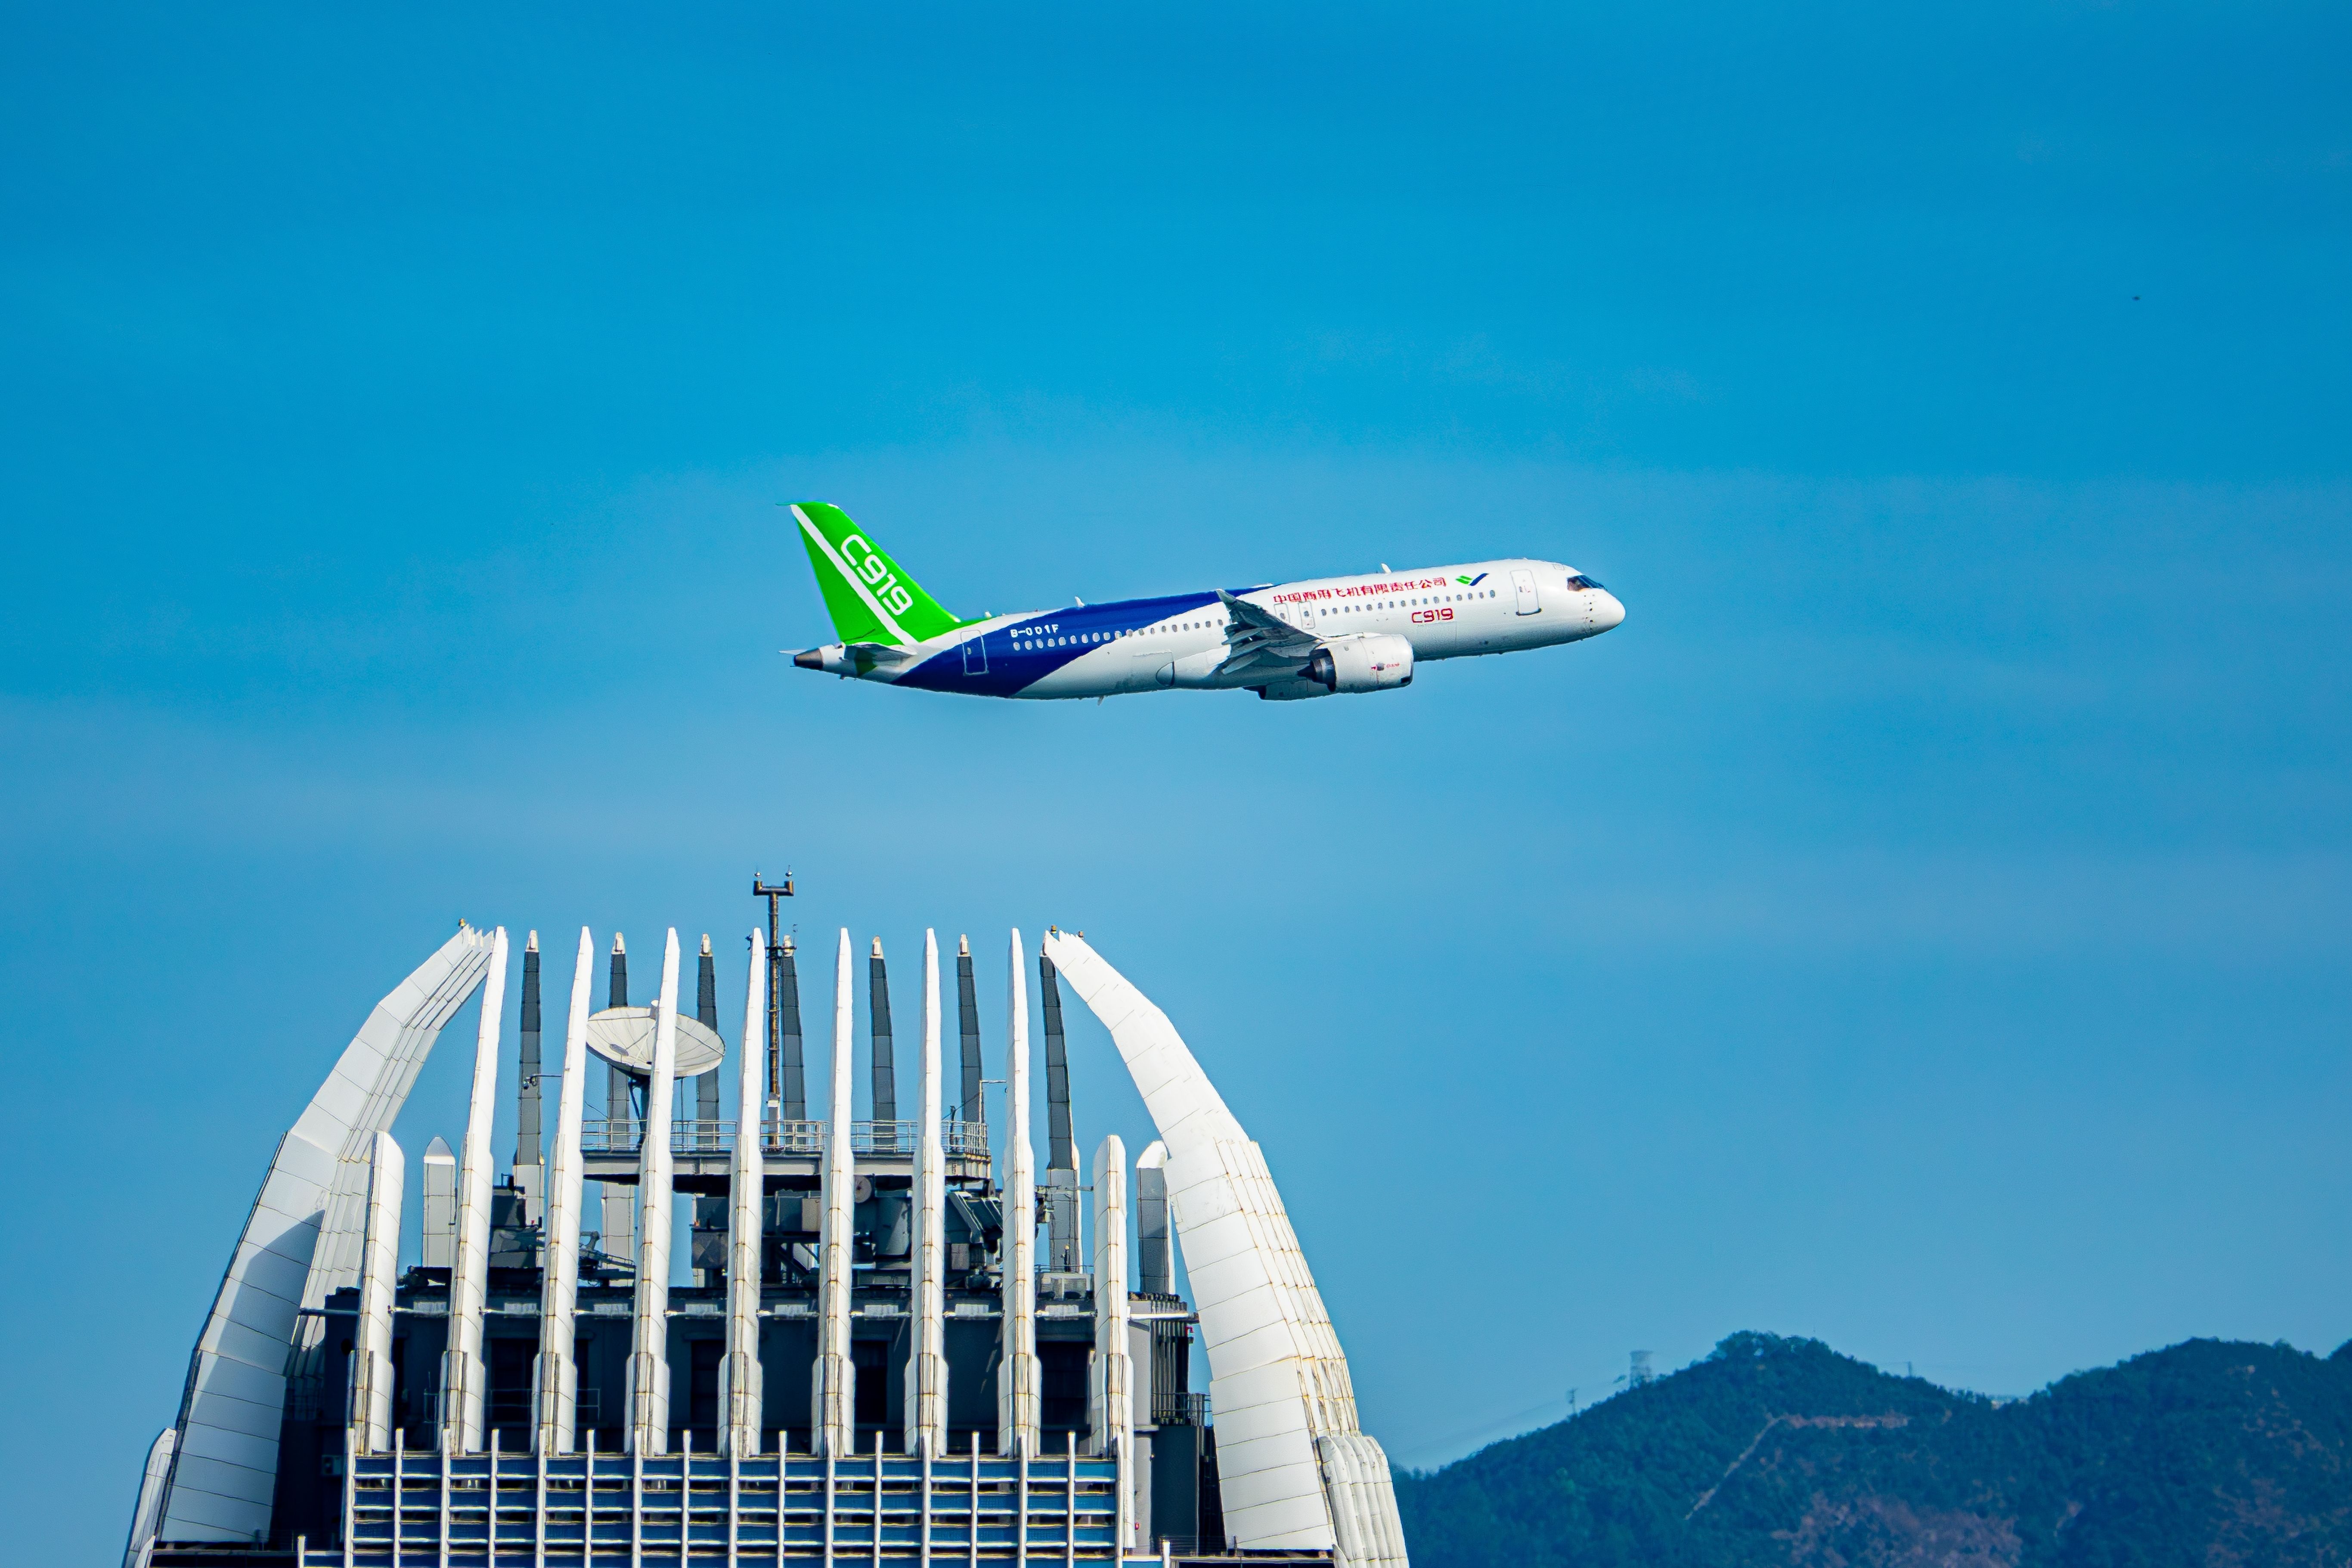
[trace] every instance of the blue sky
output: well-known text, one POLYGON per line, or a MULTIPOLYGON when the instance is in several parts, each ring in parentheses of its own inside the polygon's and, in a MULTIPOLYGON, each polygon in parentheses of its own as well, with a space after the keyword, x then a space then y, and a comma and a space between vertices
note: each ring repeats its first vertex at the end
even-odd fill
MULTIPOLYGON (((2333 1346, 2352 1335, 2346 1231, 2352 518, 2352 132, 2340 7, 1883 7, 896 11, 700 8, 686 22, 577 6, 356 19, 302 10, 17 10, 0 59, 0 462, 13 588, 0 631, 0 961, 18 1058, 21 1289, 9 1296, 5 1502, 43 1562, 105 1559, 270 1145, 372 1002, 464 917, 555 931, 711 932, 738 976, 750 870, 795 871, 803 941, 846 924, 911 959, 927 924, 995 953, 1006 926, 1080 928, 1172 1014, 1269 1154, 1350 1352, 1368 1423, 1401 1461, 1429 1465, 1606 1391, 1633 1347, 1677 1365, 1738 1328, 1800 1333, 1955 1384, 2006 1393, 2195 1333, 2333 1346), (1432 668, 1405 694, 1292 706, 1205 695, 1066 706, 961 703, 813 678, 777 655, 830 634, 777 500, 837 500, 963 613, 1507 552, 1562 558, 1608 581, 1631 616, 1588 647, 1432 668)), ((1082 1138, 1146 1125, 1090 1025, 1078 1075, 1082 1138)), ((411 1147, 461 1129, 460 1051, 444 1049, 399 1130, 411 1147)))

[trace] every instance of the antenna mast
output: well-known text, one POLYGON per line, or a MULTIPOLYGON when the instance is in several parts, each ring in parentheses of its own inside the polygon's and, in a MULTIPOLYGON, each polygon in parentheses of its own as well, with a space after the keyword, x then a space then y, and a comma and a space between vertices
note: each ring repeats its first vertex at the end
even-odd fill
POLYGON ((766 1098, 772 1113, 776 1111, 780 1100, 782 1071, 782 994, 783 959, 782 951, 779 900, 793 896, 793 885, 789 872, 781 886, 770 886, 755 870, 753 896, 768 900, 768 944, 766 1098))

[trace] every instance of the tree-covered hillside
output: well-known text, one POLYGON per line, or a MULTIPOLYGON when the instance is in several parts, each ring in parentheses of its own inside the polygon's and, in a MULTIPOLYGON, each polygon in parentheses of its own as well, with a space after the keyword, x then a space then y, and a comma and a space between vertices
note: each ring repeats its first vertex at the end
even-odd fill
POLYGON ((2005 1404, 1886 1374, 1811 1341, 1747 1332, 1727 1338, 1708 1359, 1541 1431, 1494 1446, 1431 1475, 1401 1474, 1397 1487, 1414 1568, 1732 1568, 1771 1563, 1813 1568, 1984 1568, 2064 1564, 2071 1568, 2352 1564, 2352 1344, 2326 1361, 2287 1347, 2197 1340, 2065 1379, 2029 1399, 2005 1404))

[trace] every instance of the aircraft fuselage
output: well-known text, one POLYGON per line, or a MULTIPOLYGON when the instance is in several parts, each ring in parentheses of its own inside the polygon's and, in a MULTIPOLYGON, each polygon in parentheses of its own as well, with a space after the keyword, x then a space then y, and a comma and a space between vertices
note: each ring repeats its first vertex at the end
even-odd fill
POLYGON ((1210 591, 990 616, 901 648, 835 644, 795 656, 796 664, 838 675, 926 689, 1007 698, 1074 699, 1163 690, 1255 688, 1268 697, 1304 697, 1407 684, 1417 662, 1525 650, 1579 641, 1612 628, 1623 620, 1623 605, 1603 587, 1559 563, 1511 558, 1412 571, 1325 577, 1222 593, 1210 591), (1358 652, 1372 671, 1399 663, 1395 641, 1355 639, 1402 639, 1402 679, 1366 675, 1347 685, 1347 655, 1358 652), (1312 656, 1318 647, 1341 655, 1340 674, 1317 685, 1312 656), (1241 657, 1247 644, 1270 638, 1297 658, 1241 657))

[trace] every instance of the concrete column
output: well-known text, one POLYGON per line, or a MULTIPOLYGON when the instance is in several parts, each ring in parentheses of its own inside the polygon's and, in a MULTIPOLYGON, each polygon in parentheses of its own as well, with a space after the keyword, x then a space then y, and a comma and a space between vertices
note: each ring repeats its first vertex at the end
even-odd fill
POLYGON ((915 1205, 912 1268, 913 1342, 904 1378, 906 1452, 936 1458, 946 1457, 948 1370, 944 1351, 944 1177, 941 1125, 942 1110, 940 992, 936 936, 925 931, 921 1090, 914 1154, 913 1180, 915 1205))
POLYGON ((1095 1344, 1090 1369, 1091 1446, 1095 1454, 1116 1457, 1115 1523, 1116 1556, 1137 1549, 1135 1482, 1149 1471, 1136 1460, 1132 1359, 1129 1348, 1126 1173, 1123 1141, 1112 1134, 1099 1145, 1093 1168, 1095 1252, 1094 1258, 1095 1344))
POLYGON ((366 1203, 350 1416, 352 1451, 377 1454, 391 1448, 394 1372, 392 1361, 393 1322, 404 1180, 404 1154, 387 1131, 373 1134, 373 1150, 366 1203))
POLYGON ((1019 931, 1011 936, 1008 1041, 1008 1119, 1002 1268, 1003 1339, 998 1380, 1000 1454, 1032 1458, 1038 1451, 1040 1369, 1035 1348, 1035 1196, 1029 1118, 1029 1043, 1024 952, 1019 931))
POLYGON ((635 1455, 657 1455, 667 1452, 670 1378, 667 1359, 667 1309, 670 1268, 672 1183, 671 1121, 675 1096, 676 1028, 679 958, 675 929, 667 935, 660 993, 655 1010, 655 1047, 646 1094, 647 1109, 639 1163, 637 1226, 639 1237, 629 1384, 629 1448, 635 1455))
POLYGON ((490 1144, 495 1110, 508 941, 503 927, 494 931, 490 963, 483 988, 467 1127, 457 1175, 456 1240, 449 1302, 448 1338, 442 1360, 439 1449, 445 1454, 476 1453, 482 1448, 488 1373, 481 1351, 488 1261, 491 1189, 496 1157, 490 1144))
POLYGON ((534 1451, 542 1454, 568 1454, 574 1447, 577 1375, 572 1355, 583 1191, 582 1142, 585 1087, 589 1073, 586 1037, 593 959, 593 934, 583 926, 579 942, 567 1023, 555 1143, 549 1180, 547 1217, 542 1247, 543 1279, 540 1347, 534 1369, 534 1451))
POLYGON ((1164 1142, 1154 1140, 1137 1159, 1135 1173, 1135 1203, 1139 1245, 1139 1290, 1148 1294, 1172 1294, 1174 1290, 1172 1233, 1170 1226, 1166 1176, 1167 1147, 1164 1142))
POLYGON ((761 1301, 764 1164, 759 1126, 762 1085, 761 1053, 752 1047, 766 1019, 769 963, 762 935, 756 928, 751 934, 750 971, 743 1028, 739 1047, 738 1131, 732 1159, 727 1280, 729 1316, 726 1353, 720 1367, 721 1451, 733 1458, 761 1454, 763 1428, 762 1377, 759 1356, 759 1309, 761 1301))
POLYGON ((1095 1248, 1094 1258, 1095 1342, 1090 1369, 1091 1453, 1126 1455, 1129 1447, 1132 1423, 1131 1360, 1127 1342, 1129 1323, 1126 1173, 1123 1142, 1113 1134, 1099 1144, 1093 1170, 1095 1248))
POLYGON ((838 945, 829 1120, 821 1170, 822 1221, 819 1260, 820 1341, 813 1379, 813 1427, 816 1453, 830 1459, 851 1457, 856 1447, 854 1368, 850 1342, 853 1212, 855 1179, 851 1138, 853 1102, 853 1043, 852 958, 849 933, 844 929, 838 945))

